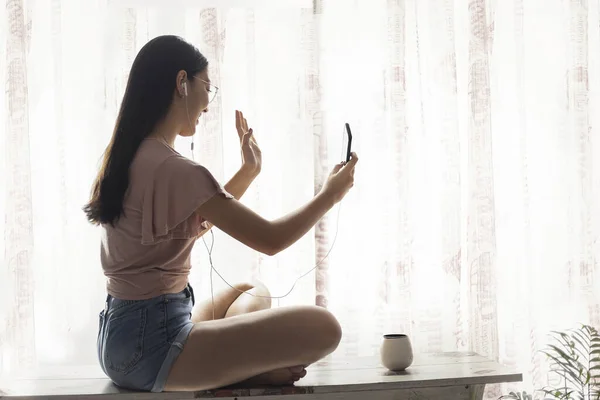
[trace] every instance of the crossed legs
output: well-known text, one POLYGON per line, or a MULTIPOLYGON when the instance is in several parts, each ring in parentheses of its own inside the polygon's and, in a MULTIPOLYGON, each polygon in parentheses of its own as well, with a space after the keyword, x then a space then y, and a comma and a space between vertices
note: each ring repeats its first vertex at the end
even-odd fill
POLYGON ((165 391, 191 391, 212 389, 237 383, 260 384, 290 384, 307 374, 304 367, 317 361, 336 349, 341 338, 341 328, 334 316, 323 308, 312 306, 288 307, 270 309, 271 304, 269 291, 263 284, 236 284, 233 289, 229 288, 214 297, 214 321, 212 299, 199 304, 193 314, 192 320, 195 324, 181 353, 174 365, 167 380, 165 391), (250 296, 239 291, 249 292, 259 297, 250 296))

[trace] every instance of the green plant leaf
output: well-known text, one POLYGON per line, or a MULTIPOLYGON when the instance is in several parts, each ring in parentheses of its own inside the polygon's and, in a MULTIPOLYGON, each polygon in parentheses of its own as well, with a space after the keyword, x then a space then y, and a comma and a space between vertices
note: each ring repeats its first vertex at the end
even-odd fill
POLYGON ((563 357, 560 353, 547 351, 542 351, 542 354, 545 354, 550 360, 559 365, 562 367, 567 367, 573 370, 575 366, 573 365, 572 360, 569 359, 569 357, 563 357))
POLYGON ((574 391, 572 390, 565 390, 564 394, 560 389, 558 389, 545 387, 545 388, 538 390, 538 391, 543 393, 547 395, 550 395, 555 398, 564 399, 568 399, 574 391))
POLYGON ((588 359, 589 358, 587 354, 589 347, 589 345, 584 344, 580 339, 580 338, 574 335, 573 334, 573 339, 580 345, 576 347, 576 348, 579 353, 585 360, 586 363, 588 359))
POLYGON ((569 374, 566 374, 561 370, 557 371, 551 371, 553 372, 560 377, 561 380, 564 381, 564 385, 569 388, 581 388, 582 386, 582 382, 581 382, 577 379, 572 378, 569 374))
POLYGON ((574 330, 570 331, 571 335, 579 337, 586 345, 588 348, 591 343, 591 336, 587 331, 583 330, 579 329, 581 330, 574 330))
POLYGON ((575 339, 579 339, 578 341, 583 347, 583 348, 587 350, 590 346, 592 342, 590 336, 583 333, 583 332, 579 330, 575 330, 573 331, 572 332, 572 337, 575 339))
POLYGON ((557 389, 549 389, 551 390, 546 389, 542 389, 542 390, 545 394, 550 395, 556 398, 560 398, 562 395, 562 393, 561 392, 556 390, 557 389))
POLYGON ((548 347, 556 352, 560 357, 563 362, 563 367, 566 363, 570 368, 572 372, 577 371, 578 374, 581 374, 581 370, 587 367, 577 359, 572 357, 568 354, 558 347, 554 345, 549 345, 548 347))
POLYGON ((597 332, 596 328, 590 325, 584 324, 583 323, 581 329, 586 331, 591 335, 592 335, 597 332))
POLYGON ((562 349, 555 345, 549 345, 548 348, 552 350, 558 354, 563 360, 567 361, 571 361, 574 359, 562 349))
POLYGON ((563 344, 568 348, 571 341, 571 337, 563 333, 559 332, 551 332, 550 337, 554 340, 563 344))
POLYGON ((547 356, 550 362, 552 372, 558 376, 565 387, 552 388, 547 387, 540 391, 545 394, 565 400, 580 399, 592 400, 592 394, 599 394, 596 400, 600 400, 600 336, 595 328, 583 324, 579 329, 570 330, 566 333, 554 331, 551 335, 553 341, 541 353, 547 356))
POLYGON ((589 383, 591 379, 591 375, 589 371, 586 371, 586 376, 585 385, 587 386, 589 383))
POLYGON ((559 371, 557 372, 565 372, 577 379, 579 378, 576 372, 574 372, 578 370, 569 364, 564 362, 558 358, 553 356, 549 357, 559 366, 557 367, 553 367, 559 371))
POLYGON ((559 331, 550 331, 551 336, 552 335, 566 337, 568 338, 569 336, 567 333, 559 331))
POLYGON ((563 380, 565 380, 567 384, 568 382, 568 387, 581 387, 582 383, 575 379, 575 380, 567 374, 564 373, 563 369, 558 369, 556 370, 550 370, 557 375, 563 380))
POLYGON ((526 393, 528 392, 524 391, 522 392, 509 392, 509 394, 501 396, 499 399, 506 399, 525 400, 532 400, 532 396, 526 393))
POLYGON ((587 356, 584 351, 586 347, 580 339, 574 336, 572 337, 559 332, 554 335, 550 335, 557 341, 567 348, 571 349, 573 353, 577 352, 583 358, 587 361, 587 356), (575 342, 579 343, 581 347, 575 346, 575 342))

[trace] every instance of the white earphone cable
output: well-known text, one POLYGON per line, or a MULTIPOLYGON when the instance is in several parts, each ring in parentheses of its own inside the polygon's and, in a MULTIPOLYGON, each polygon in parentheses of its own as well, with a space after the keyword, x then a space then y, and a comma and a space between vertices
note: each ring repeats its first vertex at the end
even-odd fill
MULTIPOLYGON (((214 294, 213 275, 213 271, 219 276, 224 283, 232 289, 244 294, 259 298, 279 299, 287 297, 294 289, 298 281, 309 274, 320 266, 325 259, 329 256, 337 240, 339 224, 339 217, 341 210, 341 201, 338 206, 338 211, 336 221, 336 229, 332 245, 324 257, 311 269, 298 277, 294 282, 291 287, 284 295, 278 296, 268 296, 256 295, 236 288, 229 283, 219 272, 214 266, 212 258, 212 253, 214 245, 214 234, 211 227, 210 231, 211 235, 211 244, 209 248, 203 235, 202 238, 203 242, 207 250, 210 264, 210 279, 213 320, 215 319, 214 294)), ((194 131, 189 115, 187 100, 187 86, 184 82, 184 92, 186 112, 191 131, 194 131)), ((191 150, 192 160, 195 161, 194 152, 194 134, 192 134, 191 150)))
POLYGON ((214 293, 212 275, 213 271, 219 276, 224 283, 232 289, 244 294, 259 298, 279 299, 287 297, 294 289, 298 281, 319 267, 325 259, 327 259, 333 248, 337 239, 339 224, 339 217, 341 209, 341 202, 338 207, 338 212, 336 224, 336 232, 331 247, 323 258, 311 269, 298 277, 294 282, 291 287, 284 295, 276 296, 265 296, 253 294, 236 288, 229 283, 215 268, 212 259, 212 251, 214 244, 214 234, 212 230, 210 230, 211 236, 211 245, 209 249, 203 235, 202 239, 208 252, 209 260, 211 268, 210 275, 211 291, 211 295, 213 307, 213 320, 214 318, 214 293))

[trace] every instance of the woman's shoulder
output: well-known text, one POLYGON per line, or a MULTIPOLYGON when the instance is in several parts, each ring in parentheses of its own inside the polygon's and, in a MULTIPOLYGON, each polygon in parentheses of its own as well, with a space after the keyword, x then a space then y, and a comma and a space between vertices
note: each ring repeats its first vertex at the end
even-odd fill
POLYGON ((167 144, 157 139, 151 138, 147 138, 142 141, 135 155, 134 161, 138 161, 150 162, 154 164, 159 164, 166 159, 173 156, 181 156, 178 152, 167 144))
POLYGON ((130 170, 131 180, 145 181, 144 177, 151 177, 155 180, 180 181, 186 182, 190 179, 196 178, 200 176, 205 178, 213 184, 215 180, 212 174, 207 168, 184 156, 166 144, 159 140, 151 139, 144 140, 137 153, 130 170))
POLYGON ((171 164, 186 163, 186 158, 169 146, 159 140, 149 138, 142 141, 142 142, 133 160, 130 171, 132 179, 141 176, 154 175, 157 170, 171 164))

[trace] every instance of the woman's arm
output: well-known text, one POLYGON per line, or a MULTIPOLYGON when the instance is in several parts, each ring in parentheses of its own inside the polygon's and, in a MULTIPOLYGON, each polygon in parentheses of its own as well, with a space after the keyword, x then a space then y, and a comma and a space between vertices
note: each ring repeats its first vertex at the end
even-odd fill
POLYGON ((345 166, 340 164, 335 167, 320 193, 303 206, 281 218, 273 221, 267 220, 251 210, 235 199, 230 199, 218 194, 214 196, 199 207, 196 212, 209 222, 234 238, 250 247, 267 255, 274 255, 285 249, 302 237, 338 202, 343 198, 353 185, 354 169, 358 159, 353 152, 353 159, 345 166))
MULTIPOLYGON (((247 121, 244 117, 241 111, 236 110, 236 129, 240 140, 242 160, 242 166, 238 171, 227 183, 224 187, 226 191, 232 195, 239 201, 251 184, 261 171, 262 159, 262 153, 254 137, 252 129, 248 129, 247 121)), ((196 237, 200 238, 212 228, 213 224, 209 222, 206 229, 196 237)))
MULTIPOLYGON (((257 173, 243 167, 238 170, 238 172, 225 184, 224 188, 226 191, 235 197, 235 199, 239 201, 256 177, 257 173)), ((196 238, 197 239, 201 238, 201 237, 212 229, 213 224, 209 222, 207 224, 207 229, 203 230, 196 238)))
POLYGON ((271 256, 276 254, 288 247, 309 231, 335 203, 332 197, 326 193, 320 193, 304 206, 280 219, 274 221, 270 221, 262 217, 235 199, 229 199, 217 194, 198 208, 197 213, 209 222, 234 238, 257 251, 271 256))
POLYGON ((232 195, 239 201, 243 195, 247 190, 256 177, 257 174, 248 169, 241 167, 238 171, 224 186, 225 190, 232 195))

